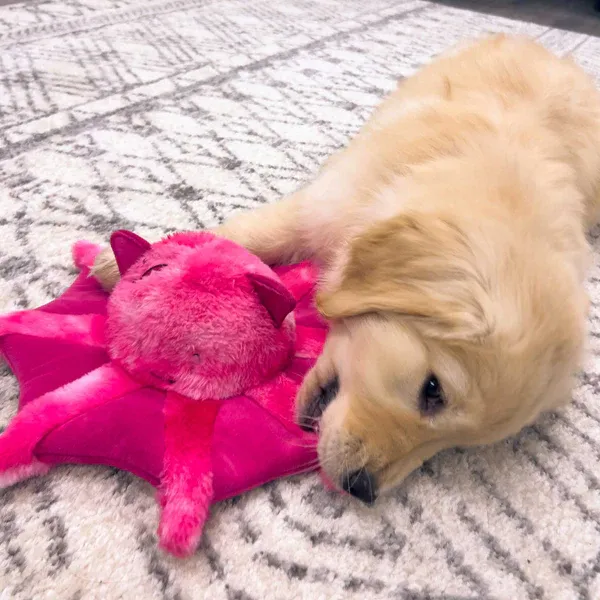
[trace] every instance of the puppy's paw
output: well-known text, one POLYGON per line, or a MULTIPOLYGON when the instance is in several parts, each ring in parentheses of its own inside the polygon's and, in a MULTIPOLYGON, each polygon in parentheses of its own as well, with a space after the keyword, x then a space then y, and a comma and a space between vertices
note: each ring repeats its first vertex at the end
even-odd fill
POLYGON ((307 431, 313 431, 317 429, 318 422, 324 411, 331 402, 336 397, 339 390, 339 381, 336 375, 328 370, 327 375, 323 377, 320 372, 318 363, 306 376, 299 391, 296 402, 296 421, 301 428, 307 431))
POLYGON ((120 273, 113 253, 111 248, 107 247, 98 254, 90 271, 90 275, 97 279, 105 291, 111 291, 120 279, 120 273))

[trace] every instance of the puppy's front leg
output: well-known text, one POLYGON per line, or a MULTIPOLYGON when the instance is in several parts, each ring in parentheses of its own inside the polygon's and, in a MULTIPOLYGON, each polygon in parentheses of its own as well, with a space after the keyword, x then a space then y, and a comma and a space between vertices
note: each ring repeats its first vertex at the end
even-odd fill
MULTIPOLYGON (((257 209, 237 214, 220 226, 213 229, 214 233, 244 246, 268 264, 280 264, 300 260, 307 257, 309 253, 302 236, 301 225, 304 221, 300 213, 306 192, 302 190, 278 202, 263 206, 257 209)), ((107 291, 111 291, 119 280, 120 276, 114 255, 110 247, 106 247, 97 257, 91 270, 91 275, 95 277, 107 291)))
POLYGON ((310 254, 302 228, 306 226, 306 212, 305 207, 307 191, 301 190, 278 202, 268 204, 256 209, 237 214, 215 229, 214 232, 243 246, 268 264, 279 264, 296 262, 309 257, 310 254))

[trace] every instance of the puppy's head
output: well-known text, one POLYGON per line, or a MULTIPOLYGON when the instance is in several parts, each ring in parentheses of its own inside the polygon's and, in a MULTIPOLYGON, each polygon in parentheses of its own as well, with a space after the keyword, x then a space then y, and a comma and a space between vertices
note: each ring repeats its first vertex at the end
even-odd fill
POLYGON ((354 241, 340 280, 333 287, 325 287, 318 300, 319 309, 334 323, 321 359, 306 379, 298 400, 298 420, 309 425, 320 418, 320 459, 327 477, 337 485, 363 500, 371 502, 379 492, 394 486, 424 461, 443 448, 493 442, 519 430, 545 408, 555 406, 568 392, 582 345, 585 301, 580 295, 573 273, 559 260, 553 260, 548 249, 497 225, 486 229, 479 221, 457 220, 451 216, 417 212, 402 215, 376 225, 354 241))

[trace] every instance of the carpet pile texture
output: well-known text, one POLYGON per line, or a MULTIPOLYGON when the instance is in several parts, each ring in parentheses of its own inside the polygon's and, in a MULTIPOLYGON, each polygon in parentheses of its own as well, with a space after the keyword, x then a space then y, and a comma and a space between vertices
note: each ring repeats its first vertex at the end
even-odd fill
MULTIPOLYGON (((414 0, 47 0, 0 6, 0 311, 32 307, 54 298, 74 278, 69 246, 81 237, 103 243, 114 228, 130 228, 153 240, 170 231, 209 227, 233 212, 277 200, 309 179, 322 161, 354 133, 383 95, 430 58, 461 38, 495 30, 529 34, 561 54, 571 53, 589 71, 600 78, 600 38, 414 0)), ((338 600, 511 599, 600 599, 600 309, 600 269, 597 263, 590 273, 589 285, 593 301, 589 357, 572 405, 563 413, 549 416, 514 439, 486 449, 444 452, 411 476, 399 490, 370 509, 324 490, 314 475, 278 482, 215 508, 200 551, 187 562, 169 558, 156 549, 157 510, 151 488, 131 475, 107 468, 67 467, 0 493, 0 599, 338 600)), ((6 368, 0 371, 0 425, 5 425, 16 410, 17 386, 6 368)))

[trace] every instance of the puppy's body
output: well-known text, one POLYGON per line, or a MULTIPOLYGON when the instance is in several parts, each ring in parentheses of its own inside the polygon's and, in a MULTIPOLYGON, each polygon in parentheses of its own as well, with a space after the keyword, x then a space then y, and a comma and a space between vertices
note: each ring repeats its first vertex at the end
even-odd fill
POLYGON ((560 60, 530 41, 496 36, 441 57, 404 82, 383 103, 346 149, 331 159, 311 184, 283 201, 234 218, 218 231, 249 248, 269 263, 314 257, 324 265, 319 307, 334 323, 323 356, 306 380, 298 402, 299 418, 312 413, 321 389, 336 379, 340 391, 321 416, 320 456, 330 479, 368 501, 378 489, 390 488, 436 451, 455 445, 490 443, 517 431, 543 411, 567 401, 584 342, 587 299, 582 285, 589 254, 584 228, 595 220, 600 203, 600 95, 588 77, 569 60, 560 60))

